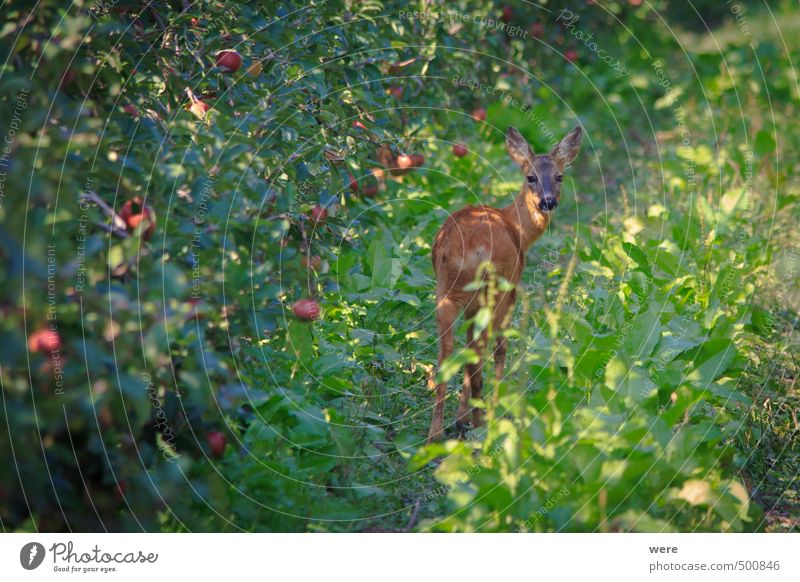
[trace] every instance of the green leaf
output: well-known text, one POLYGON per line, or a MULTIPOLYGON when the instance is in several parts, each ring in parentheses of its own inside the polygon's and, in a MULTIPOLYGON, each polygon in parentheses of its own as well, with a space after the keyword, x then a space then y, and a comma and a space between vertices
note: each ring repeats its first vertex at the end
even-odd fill
POLYGON ((615 357, 606 365, 605 385, 628 400, 638 402, 649 396, 654 389, 654 385, 648 382, 649 378, 646 371, 639 367, 635 366, 628 366, 620 357, 615 357))
POLYGON ((369 254, 369 262, 371 274, 372 274, 370 284, 373 291, 380 289, 392 289, 402 273, 402 267, 401 262, 397 259, 390 257, 383 242, 376 240, 370 245, 369 254))
POLYGON ((144 425, 150 418, 150 397, 148 390, 158 389, 156 387, 150 388, 143 378, 126 375, 121 375, 119 379, 120 387, 124 400, 126 410, 134 413, 133 418, 139 426, 144 425))
POLYGON ((484 330, 487 329, 491 321, 492 315, 491 310, 487 307, 481 307, 473 318, 474 330, 473 332, 476 336, 484 330))
POLYGON ((686 378, 698 387, 703 388, 707 388, 710 383, 720 377, 728 368, 736 355, 737 351, 731 340, 725 339, 718 339, 707 342, 704 346, 704 352, 714 354, 707 359, 693 370, 686 378))
POLYGON ((113 245, 110 249, 108 255, 108 265, 110 269, 114 269, 118 266, 123 262, 125 257, 124 252, 122 245, 113 245))
POLYGON ((776 142, 771 131, 766 130, 762 130, 757 133, 754 146, 755 153, 759 156, 766 156, 776 153, 776 142))
POLYGON ((470 348, 465 348, 443 361, 437 373, 437 383, 441 383, 449 381, 465 364, 476 364, 479 360, 478 354, 470 348))
POLYGON ((645 273, 648 277, 652 278, 653 277, 651 265, 647 256, 639 247, 628 242, 622 242, 622 247, 626 254, 635 262, 636 262, 640 270, 645 273))
POLYGON ((409 294, 403 293, 399 293, 393 298, 403 302, 414 307, 418 307, 421 306, 421 301, 417 296, 409 294))
POLYGON ((287 349, 297 357, 302 362, 310 365, 313 360, 314 355, 313 344, 313 335, 311 331, 311 324, 295 320, 290 320, 287 327, 287 349))
POLYGON ((629 330, 623 342, 623 348, 624 352, 634 359, 639 359, 648 357, 652 353, 654 348, 660 339, 662 329, 660 324, 658 306, 653 302, 647 311, 639 314, 631 319, 627 324, 628 327, 622 328, 629 330))

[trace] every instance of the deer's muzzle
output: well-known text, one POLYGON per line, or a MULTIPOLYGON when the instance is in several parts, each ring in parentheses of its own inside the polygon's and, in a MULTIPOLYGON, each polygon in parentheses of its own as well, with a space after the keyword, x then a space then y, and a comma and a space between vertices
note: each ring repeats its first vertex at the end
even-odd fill
POLYGON ((558 203, 557 199, 554 197, 542 197, 539 203, 540 210, 547 213, 551 212, 557 207, 558 203))

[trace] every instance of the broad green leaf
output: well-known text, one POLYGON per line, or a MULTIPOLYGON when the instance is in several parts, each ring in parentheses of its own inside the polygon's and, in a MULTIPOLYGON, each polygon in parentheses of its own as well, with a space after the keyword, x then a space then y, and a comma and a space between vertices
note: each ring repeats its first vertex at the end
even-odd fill
POLYGON ((622 247, 625 252, 638 266, 648 277, 653 277, 651 266, 646 254, 639 247, 627 242, 622 242, 622 247))
POLYGON ((706 346, 713 346, 712 350, 713 355, 695 368, 686 378, 698 387, 705 388, 713 381, 720 377, 726 371, 736 355, 736 348, 731 340, 723 339, 721 340, 714 340, 707 342, 706 346))
POLYGON ((487 329, 491 321, 492 315, 491 310, 487 307, 481 307, 476 314, 473 319, 474 329, 474 333, 476 336, 482 332, 487 329))
POLYGON ((469 348, 464 348, 443 361, 437 373, 437 383, 448 382, 465 364, 474 364, 479 361, 479 357, 476 352, 469 348))
POLYGON ((615 357, 610 361, 606 367, 605 382, 606 386, 625 398, 635 402, 639 402, 651 394, 653 390, 652 386, 647 382, 648 378, 647 372, 641 368, 636 366, 628 366, 620 357, 615 357))
POLYGON ((625 329, 629 330, 623 342, 622 346, 625 353, 633 359, 640 359, 648 357, 652 352, 655 346, 661 338, 661 325, 659 319, 658 305, 653 302, 648 310, 633 317, 627 324, 628 327, 623 327, 623 333, 625 329))
POLYGON ((295 354, 298 359, 308 365, 312 363, 314 354, 313 347, 313 336, 311 330, 311 324, 291 319, 287 327, 287 348, 291 353, 295 354))

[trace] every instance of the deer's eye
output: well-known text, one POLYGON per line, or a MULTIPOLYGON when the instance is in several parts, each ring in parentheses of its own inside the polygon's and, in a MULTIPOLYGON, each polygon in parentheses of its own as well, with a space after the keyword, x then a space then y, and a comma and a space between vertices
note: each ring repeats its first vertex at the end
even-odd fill
POLYGON ((563 175, 556 175, 555 178, 556 182, 561 183, 563 179, 563 175))
POLYGON ((535 184, 539 181, 538 180, 537 176, 533 175, 529 175, 531 176, 527 176, 527 180, 529 184, 535 184))

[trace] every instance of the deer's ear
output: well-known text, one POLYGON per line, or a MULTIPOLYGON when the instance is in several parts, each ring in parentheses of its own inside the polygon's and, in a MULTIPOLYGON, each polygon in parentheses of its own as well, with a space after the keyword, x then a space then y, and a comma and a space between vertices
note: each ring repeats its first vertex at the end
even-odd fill
POLYGON ((529 144, 516 128, 510 126, 505 133, 507 151, 514 162, 524 169, 533 161, 535 155, 529 144))
POLYGON ((558 160, 564 166, 570 165, 577 155, 580 149, 582 137, 582 128, 576 127, 564 137, 560 143, 554 148, 550 155, 558 160))

